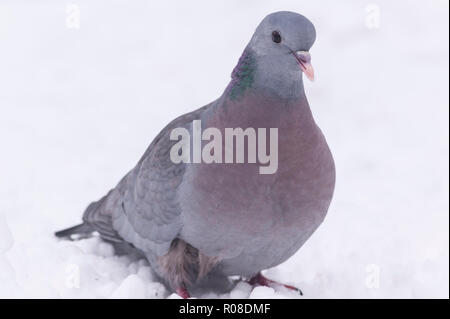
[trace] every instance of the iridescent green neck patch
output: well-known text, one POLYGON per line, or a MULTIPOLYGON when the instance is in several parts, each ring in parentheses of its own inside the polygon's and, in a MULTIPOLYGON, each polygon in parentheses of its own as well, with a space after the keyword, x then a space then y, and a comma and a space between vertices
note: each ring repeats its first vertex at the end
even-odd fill
POLYGON ((227 95, 233 100, 239 98, 247 89, 252 87, 254 80, 254 75, 256 67, 256 61, 254 57, 249 50, 245 50, 239 60, 231 75, 232 79, 226 90, 227 95))

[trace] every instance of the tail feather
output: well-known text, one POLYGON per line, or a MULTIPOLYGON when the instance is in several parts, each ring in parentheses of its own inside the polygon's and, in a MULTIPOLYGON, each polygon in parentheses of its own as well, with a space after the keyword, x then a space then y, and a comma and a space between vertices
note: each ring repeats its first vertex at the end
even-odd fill
POLYGON ((55 236, 61 238, 70 238, 71 235, 80 235, 80 237, 87 237, 94 232, 94 228, 90 225, 86 223, 83 223, 78 225, 59 231, 55 232, 55 236))
POLYGON ((112 191, 111 191, 99 200, 88 205, 83 215, 83 223, 54 233, 56 237, 60 237, 70 239, 72 235, 78 235, 76 239, 80 239, 90 237, 93 232, 98 232, 103 240, 111 242, 122 243, 123 240, 113 227, 111 213, 112 209, 106 206, 107 204, 108 197, 112 195, 112 191))

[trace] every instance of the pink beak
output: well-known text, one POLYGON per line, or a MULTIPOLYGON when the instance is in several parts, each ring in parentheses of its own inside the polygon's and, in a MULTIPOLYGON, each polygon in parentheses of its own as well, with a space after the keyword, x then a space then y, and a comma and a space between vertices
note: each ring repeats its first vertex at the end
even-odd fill
POLYGON ((299 64, 301 69, 310 81, 314 81, 314 70, 311 64, 311 56, 309 52, 305 51, 298 51, 294 53, 294 54, 299 64))

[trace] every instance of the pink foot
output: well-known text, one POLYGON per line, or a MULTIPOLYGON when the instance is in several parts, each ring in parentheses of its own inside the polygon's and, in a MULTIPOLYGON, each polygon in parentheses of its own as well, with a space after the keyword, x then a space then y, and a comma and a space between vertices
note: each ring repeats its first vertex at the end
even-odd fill
POLYGON ((184 299, 186 299, 190 298, 190 295, 186 288, 182 287, 184 288, 180 288, 176 289, 176 293, 181 297, 184 299))
POLYGON ((249 280, 249 283, 254 286, 256 285, 263 286, 271 287, 278 286, 282 286, 291 290, 295 291, 301 295, 303 295, 302 291, 298 288, 290 285, 282 284, 272 280, 265 277, 260 273, 259 273, 253 277, 249 280))

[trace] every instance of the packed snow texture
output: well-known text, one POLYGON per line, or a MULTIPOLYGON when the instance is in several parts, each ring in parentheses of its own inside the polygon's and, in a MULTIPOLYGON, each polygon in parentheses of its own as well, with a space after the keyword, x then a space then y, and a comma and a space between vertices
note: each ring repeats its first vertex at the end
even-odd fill
MULTIPOLYGON (((264 1, 74 1, 75 7, 64 1, 8 1, 0 2, 0 111, 0 297, 89 298, 178 298, 155 280, 146 261, 115 255, 112 247, 96 238, 72 242, 56 240, 52 232, 79 223, 85 205, 106 193, 135 164, 155 135, 173 118, 208 103, 220 95, 230 78, 231 71, 260 20, 268 13, 280 10, 296 11, 309 17, 316 25, 318 38, 311 52, 317 78, 315 83, 306 82, 306 91, 316 120, 326 135, 335 158, 337 170, 336 192, 326 220, 308 242, 288 261, 264 273, 270 278, 301 287, 305 298, 388 298, 449 297, 448 112, 448 0, 418 1, 264 1), (79 8, 79 29, 73 18, 79 8)), ((251 287, 242 281, 229 293, 206 292, 193 297, 204 298, 298 298, 297 294, 281 288, 251 287)))

